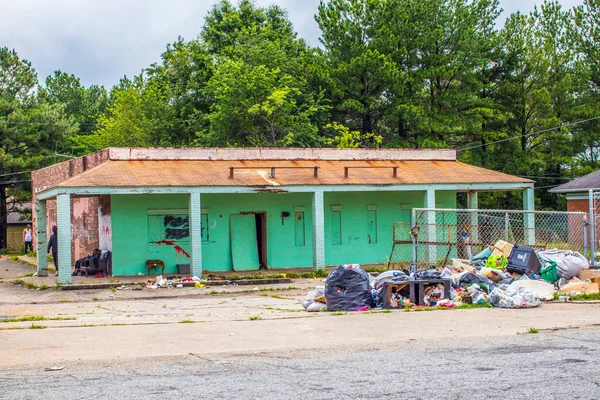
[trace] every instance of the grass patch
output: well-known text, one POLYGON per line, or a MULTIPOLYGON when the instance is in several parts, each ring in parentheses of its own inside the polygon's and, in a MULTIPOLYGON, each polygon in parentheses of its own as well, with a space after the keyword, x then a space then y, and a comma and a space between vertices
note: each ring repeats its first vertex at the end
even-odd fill
POLYGON ((110 289, 112 293, 116 293, 116 291, 117 291, 115 287, 112 286, 108 288, 110 289))
POLYGON ((44 284, 43 284, 41 285, 40 285, 38 289, 41 291, 43 291, 49 289, 49 286, 48 286, 44 284))
POLYGON ((189 319, 185 319, 180 321, 177 323, 183 324, 190 323, 194 323, 195 321, 189 319))
POLYGON ((570 300, 573 301, 579 301, 596 300, 600 300, 600 292, 598 293, 593 293, 581 294, 570 296, 570 300))
POLYGON ((24 288, 29 289, 38 289, 38 286, 32 283, 27 282, 21 279, 18 279, 14 281, 14 284, 23 286, 24 288))
POLYGON ((35 274, 33 273, 29 273, 22 275, 22 277, 31 277, 35 274))
POLYGON ((336 311, 331 313, 332 316, 339 316, 344 315, 347 313, 344 311, 336 311))
POLYGON ((28 321, 42 321, 47 320, 47 318, 43 316, 39 316, 25 315, 27 316, 11 318, 4 319, 0 319, 1 324, 2 323, 19 322, 28 321))
POLYGON ((274 308, 272 307, 267 307, 264 309, 269 310, 274 310, 274 308))
POLYGON ((46 329, 47 327, 43 325, 39 325, 33 324, 28 328, 31 329, 46 329))
POLYGON ((273 298, 280 299, 282 298, 282 296, 277 294, 274 294, 270 296, 273 298))
POLYGON ((391 309, 373 309, 362 313, 369 314, 388 313, 390 313, 393 311, 391 309))
MULTIPOLYGON (((463 304, 453 308, 456 309, 467 309, 486 308, 494 308, 492 305, 487 302, 484 302, 480 304, 463 304)), ((444 309, 444 307, 439 307, 440 309, 444 309)))
POLYGON ((114 324, 110 324, 110 326, 124 326, 127 324, 119 323, 112 323, 114 324))
POLYGON ((98 301, 103 300, 101 298, 97 297, 93 297, 92 300, 94 301, 98 301))
POLYGON ((526 333, 531 334, 535 334, 539 333, 539 330, 537 328, 531 327, 530 327, 526 333))
POLYGON ((251 321, 261 320, 261 317, 259 316, 250 316, 249 319, 251 321))
POLYGON ((65 299, 61 299, 56 302, 61 303, 67 303, 71 302, 71 300, 65 299))

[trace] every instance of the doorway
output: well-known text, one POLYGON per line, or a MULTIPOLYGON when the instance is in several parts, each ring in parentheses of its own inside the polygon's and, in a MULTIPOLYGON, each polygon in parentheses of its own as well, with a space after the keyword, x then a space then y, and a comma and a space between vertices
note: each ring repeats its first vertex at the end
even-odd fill
POLYGON ((267 225, 266 212, 242 212, 242 213, 230 216, 230 235, 232 262, 233 270, 238 271, 244 271, 264 269, 268 269, 267 250, 267 225))

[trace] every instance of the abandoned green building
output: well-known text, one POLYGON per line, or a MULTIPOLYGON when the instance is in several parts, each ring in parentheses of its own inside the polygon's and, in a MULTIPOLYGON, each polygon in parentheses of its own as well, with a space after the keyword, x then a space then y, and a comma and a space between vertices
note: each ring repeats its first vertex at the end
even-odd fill
POLYGON ((345 263, 384 263, 392 245, 392 223, 398 221, 410 221, 412 207, 456 208, 457 192, 469 193, 469 208, 477 208, 477 192, 495 190, 523 190, 524 208, 533 211, 533 181, 457 162, 455 150, 362 149, 246 149, 222 148, 158 149, 110 148, 100 152, 52 166, 33 173, 32 180, 39 265, 44 265, 47 235, 52 225, 58 225, 59 279, 60 283, 70 283, 73 261, 97 248, 112 251, 112 275, 147 274, 146 260, 164 261, 166 274, 176 273, 178 264, 190 264, 191 274, 200 276, 203 271, 245 271, 266 268, 322 267, 345 263))

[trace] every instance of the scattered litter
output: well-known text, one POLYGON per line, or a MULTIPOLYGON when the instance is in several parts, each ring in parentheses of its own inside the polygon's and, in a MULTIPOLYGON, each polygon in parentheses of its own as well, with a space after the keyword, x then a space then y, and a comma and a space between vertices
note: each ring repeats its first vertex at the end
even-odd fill
POLYGON ((59 371, 64 369, 66 367, 62 366, 53 366, 51 367, 45 368, 45 371, 59 371))
POLYGON ((489 297, 489 301, 494 307, 507 308, 529 308, 541 306, 541 302, 536 292, 530 289, 522 287, 516 288, 516 289, 506 285, 502 285, 493 289, 489 297))
POLYGON ((309 305, 306 309, 306 311, 311 312, 319 312, 327 307, 326 304, 319 302, 313 302, 313 303, 309 305))

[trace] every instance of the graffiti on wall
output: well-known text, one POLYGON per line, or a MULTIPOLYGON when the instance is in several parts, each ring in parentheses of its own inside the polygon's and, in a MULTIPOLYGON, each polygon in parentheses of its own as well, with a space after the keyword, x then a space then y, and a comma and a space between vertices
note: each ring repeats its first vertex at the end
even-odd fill
POLYGON ((104 215, 102 211, 102 207, 98 207, 99 232, 99 248, 104 250, 108 250, 112 252, 112 231, 111 214, 104 215))

